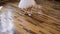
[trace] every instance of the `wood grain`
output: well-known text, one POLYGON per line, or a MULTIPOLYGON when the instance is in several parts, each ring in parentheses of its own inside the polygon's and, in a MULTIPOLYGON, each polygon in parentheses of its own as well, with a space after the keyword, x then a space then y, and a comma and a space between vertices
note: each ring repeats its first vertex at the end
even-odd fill
POLYGON ((34 7, 30 10, 36 13, 32 13, 32 15, 31 16, 24 14, 24 11, 27 11, 25 10, 23 10, 17 7, 18 3, 8 3, 3 7, 1 11, 5 12, 4 11, 6 8, 6 11, 10 9, 14 10, 13 11, 13 17, 12 15, 13 19, 13 23, 15 24, 15 34, 60 34, 60 7, 59 9, 60 5, 58 3, 58 5, 54 3, 46 2, 50 4, 45 4, 41 5, 43 4, 36 5, 36 7, 34 7), (35 12, 37 12, 42 12, 39 14, 35 12), (42 6, 42 8, 38 8, 41 6, 42 6), (56 8, 58 9, 55 9, 56 8))

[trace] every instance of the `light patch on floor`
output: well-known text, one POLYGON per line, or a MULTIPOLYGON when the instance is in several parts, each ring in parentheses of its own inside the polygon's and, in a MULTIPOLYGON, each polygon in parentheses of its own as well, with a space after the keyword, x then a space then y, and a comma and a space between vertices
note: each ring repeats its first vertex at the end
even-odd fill
POLYGON ((3 7, 4 6, 0 6, 0 11, 3 7))

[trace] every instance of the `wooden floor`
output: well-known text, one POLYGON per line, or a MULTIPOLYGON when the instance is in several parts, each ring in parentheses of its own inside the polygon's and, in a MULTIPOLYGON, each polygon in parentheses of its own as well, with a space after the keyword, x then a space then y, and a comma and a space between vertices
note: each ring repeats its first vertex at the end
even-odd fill
POLYGON ((37 5, 36 7, 31 9, 31 11, 33 11, 32 15, 30 16, 26 14, 24 15, 24 12, 25 10, 21 10, 21 9, 19 9, 17 6, 18 5, 18 3, 9 3, 5 5, 4 6, 1 11, 5 12, 5 11, 9 11, 11 9, 13 13, 13 17, 14 18, 13 21, 15 21, 13 22, 15 25, 16 29, 15 29, 15 33, 14 34, 60 34, 60 5, 52 2, 51 3, 48 2, 44 4, 45 3, 37 5), (43 6, 41 8, 38 7, 43 6), (36 12, 35 14, 34 12, 36 12), (39 11, 37 12, 37 11, 39 11), (39 13, 40 12, 40 13, 39 13))

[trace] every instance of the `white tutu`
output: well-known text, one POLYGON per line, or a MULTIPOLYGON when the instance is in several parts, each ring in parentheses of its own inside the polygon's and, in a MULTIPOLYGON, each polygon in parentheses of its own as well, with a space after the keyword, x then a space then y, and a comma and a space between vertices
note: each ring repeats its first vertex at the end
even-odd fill
POLYGON ((18 7, 22 9, 24 8, 25 9, 36 5, 35 1, 33 0, 21 0, 19 3, 18 7))

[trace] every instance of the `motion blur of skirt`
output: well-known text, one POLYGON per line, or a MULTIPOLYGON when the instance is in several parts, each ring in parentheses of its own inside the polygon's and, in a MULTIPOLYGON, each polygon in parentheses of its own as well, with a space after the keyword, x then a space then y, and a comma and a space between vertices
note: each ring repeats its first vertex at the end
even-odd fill
POLYGON ((12 10, 10 9, 4 9, 4 11, 0 11, 0 34, 13 34, 14 27, 12 15, 12 10))

